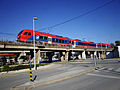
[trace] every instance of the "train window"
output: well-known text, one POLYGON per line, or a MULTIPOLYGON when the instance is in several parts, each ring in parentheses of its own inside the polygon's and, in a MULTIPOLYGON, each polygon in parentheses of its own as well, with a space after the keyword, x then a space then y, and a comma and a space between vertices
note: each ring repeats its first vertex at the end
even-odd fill
POLYGON ((88 44, 88 46, 96 46, 96 44, 88 44))
POLYGON ((28 32, 25 32, 24 35, 27 35, 28 32))
POLYGON ((63 41, 59 40, 59 44, 60 43, 63 41))
POLYGON ((71 44, 71 41, 68 42, 71 44))
POLYGON ((66 43, 67 43, 66 39, 65 42, 66 43))
POLYGON ((56 39, 56 42, 58 42, 58 39, 56 39))
POLYGON ((49 38, 46 36, 43 38, 46 40, 49 38))
POLYGON ((104 45, 102 45, 102 47, 107 47, 104 45))
POLYGON ((17 35, 21 35, 24 30, 23 30, 17 35))
POLYGON ((64 40, 62 40, 62 43, 64 43, 64 40))
POLYGON ((101 47, 101 45, 98 45, 98 47, 101 47))
POLYGON ((43 39, 43 36, 40 36, 40 39, 43 39))
POLYGON ((55 38, 52 38, 52 42, 55 42, 55 38))
POLYGON ((30 31, 28 34, 29 35, 31 35, 30 31))

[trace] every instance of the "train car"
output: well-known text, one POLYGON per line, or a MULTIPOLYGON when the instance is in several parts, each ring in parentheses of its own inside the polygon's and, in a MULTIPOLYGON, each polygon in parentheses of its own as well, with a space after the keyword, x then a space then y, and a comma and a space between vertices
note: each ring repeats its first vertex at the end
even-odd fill
MULTIPOLYGON (((108 44, 104 44, 98 43, 88 42, 84 41, 76 40, 71 39, 60 36, 50 34, 41 32, 35 31, 35 40, 38 41, 42 41, 46 43, 52 44, 67 45, 72 46, 76 47, 74 46, 81 47, 85 47, 100 48, 110 48, 112 47, 108 44)), ((22 30, 22 31, 18 33, 17 37, 17 41, 24 42, 28 42, 33 41, 33 30, 25 29, 26 30, 22 30)))
MULTIPOLYGON (((29 42, 33 40, 33 30, 32 30, 27 29, 23 30, 20 32, 19 33, 17 36, 17 41, 24 42, 29 42)), ((35 31, 35 40, 42 41, 46 41, 47 43, 48 40, 48 36, 50 36, 46 33, 41 33, 37 31, 35 31)))
MULTIPOLYGON (((46 33, 35 31, 35 40, 38 41, 43 41, 50 44, 55 44, 68 45, 73 45, 74 44, 74 40, 62 37, 55 35, 53 35, 46 33)), ((24 42, 29 42, 33 40, 33 30, 30 30, 26 29, 24 30, 23 30, 20 32, 19 33, 17 36, 17 41, 24 42)))
POLYGON ((92 42, 88 42, 84 41, 76 40, 76 46, 87 47, 91 47, 96 48, 97 46, 97 44, 92 42))

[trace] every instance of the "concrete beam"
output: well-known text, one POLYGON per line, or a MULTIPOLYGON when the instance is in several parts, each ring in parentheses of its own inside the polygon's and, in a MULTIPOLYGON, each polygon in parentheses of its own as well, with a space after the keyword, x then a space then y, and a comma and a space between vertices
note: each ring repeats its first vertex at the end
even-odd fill
MULTIPOLYGON (((23 51, 24 50, 15 50, 17 51, 10 50, 12 51, 0 51, 0 53, 18 53, 23 52, 23 51)), ((26 53, 31 52, 29 50, 27 51, 26 49, 24 52, 28 52, 26 53)))

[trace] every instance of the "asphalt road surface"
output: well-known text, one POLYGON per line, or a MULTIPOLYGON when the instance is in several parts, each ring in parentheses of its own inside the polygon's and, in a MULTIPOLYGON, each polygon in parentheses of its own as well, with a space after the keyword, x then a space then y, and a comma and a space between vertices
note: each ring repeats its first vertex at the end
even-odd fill
MULTIPOLYGON (((37 87, 31 89, 34 90, 120 90, 120 62, 117 61, 119 60, 99 60, 101 61, 97 61, 97 65, 103 65, 104 67, 100 69, 94 71, 94 72, 83 74, 85 75, 80 75, 76 77, 71 78, 64 80, 58 81, 60 82, 51 83, 44 85, 40 86, 39 84, 37 87)), ((36 82, 41 82, 46 80, 47 81, 48 79, 51 80, 54 78, 54 79, 58 79, 58 77, 62 78, 67 75, 74 75, 78 73, 76 72, 81 72, 82 70, 86 71, 94 67, 94 62, 92 59, 91 61, 83 63, 78 62, 68 63, 58 63, 54 64, 49 67, 42 69, 36 71, 38 72, 33 72, 33 78, 35 74, 36 76, 37 74, 36 82)), ((15 73, 0 75, 0 90, 9 90, 11 87, 16 86, 29 82, 29 71, 26 72, 16 73, 15 73)))
MULTIPOLYGON (((105 61, 105 60, 103 61, 97 61, 97 64, 101 64, 105 66, 104 67, 91 73, 89 73, 85 75, 80 76, 73 78, 60 82, 53 84, 48 85, 35 88, 31 89, 34 90, 120 90, 120 62, 119 62, 116 60, 111 60, 107 61, 109 60, 105 61)), ((83 63, 79 65, 88 66, 92 65, 89 63, 90 64, 86 64, 83 63)), ((76 66, 78 65, 77 63, 76 66)))

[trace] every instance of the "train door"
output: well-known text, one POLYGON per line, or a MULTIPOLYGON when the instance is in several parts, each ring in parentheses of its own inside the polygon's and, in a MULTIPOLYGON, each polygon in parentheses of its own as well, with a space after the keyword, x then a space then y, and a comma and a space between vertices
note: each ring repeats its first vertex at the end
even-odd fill
POLYGON ((74 41, 74 46, 72 47, 76 47, 76 41, 74 41))
POLYGON ((52 37, 48 37, 48 43, 51 44, 52 42, 52 37))

